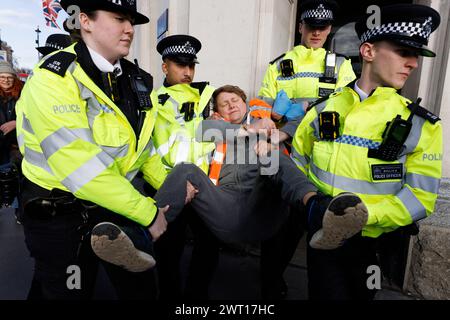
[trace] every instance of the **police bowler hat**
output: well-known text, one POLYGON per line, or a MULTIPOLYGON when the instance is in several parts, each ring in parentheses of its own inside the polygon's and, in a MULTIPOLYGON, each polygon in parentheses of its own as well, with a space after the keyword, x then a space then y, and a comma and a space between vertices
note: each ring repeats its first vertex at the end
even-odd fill
POLYGON ((35 48, 42 54, 44 56, 54 51, 58 50, 63 49, 71 45, 71 39, 69 35, 63 34, 52 34, 48 36, 46 41, 45 46, 35 48))
POLYGON ((163 61, 166 57, 167 58, 176 62, 182 64, 186 65, 194 63, 198 63, 196 54, 200 51, 202 45, 200 41, 194 37, 187 35, 173 35, 165 38, 160 41, 157 46, 157 50, 162 56, 163 61))
POLYGON ((371 15, 366 15, 359 20, 355 25, 355 29, 362 43, 367 42, 373 43, 379 41, 388 40, 403 46, 415 49, 419 55, 435 58, 436 54, 426 47, 428 43, 431 33, 436 30, 440 23, 440 16, 438 12, 430 7, 416 4, 398 4, 396 5, 391 5, 381 8, 380 25, 371 28, 366 24, 371 15))
POLYGON ((125 14, 129 14, 134 20, 134 25, 144 24, 149 22, 149 18, 142 14, 137 11, 137 0, 61 0, 61 5, 63 9, 67 11, 67 8, 72 5, 78 6, 82 9, 101 10, 116 12, 119 12, 125 14))
POLYGON ((301 1, 300 6, 301 21, 309 25, 314 27, 318 27, 327 26, 332 24, 338 11, 339 7, 336 1, 332 0, 307 0, 305 1, 301 1))

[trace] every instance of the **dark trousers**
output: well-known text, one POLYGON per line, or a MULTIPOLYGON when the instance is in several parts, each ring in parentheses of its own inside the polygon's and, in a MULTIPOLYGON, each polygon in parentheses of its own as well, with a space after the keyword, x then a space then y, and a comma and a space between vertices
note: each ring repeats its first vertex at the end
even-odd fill
POLYGON ((369 289, 367 285, 367 281, 370 276, 367 272, 368 266, 378 266, 378 262, 376 252, 376 239, 363 237, 359 234, 347 240, 343 246, 334 250, 321 250, 310 248, 309 243, 312 235, 308 233, 307 242, 308 240, 307 251, 308 277, 309 300, 372 300, 376 294, 376 290, 369 289))
POLYGON ((217 266, 219 255, 219 248, 220 242, 206 227, 190 206, 187 206, 179 216, 174 221, 169 224, 166 232, 155 243, 155 255, 157 263, 158 282, 159 290, 159 299, 166 301, 174 301, 182 299, 200 300, 204 300, 208 299, 208 294, 209 286, 217 266), (185 285, 183 286, 180 267, 183 253, 185 248, 187 231, 188 226, 192 232, 193 238, 193 245, 192 254, 189 261, 185 285))
MULTIPOLYGON (((252 190, 243 191, 238 183, 234 185, 215 186, 201 170, 192 164, 181 164, 175 167, 155 196, 159 208, 169 204, 171 209, 166 216, 170 223, 163 241, 173 243, 174 234, 183 234, 179 229, 185 219, 183 210, 186 193, 186 181, 190 181, 199 191, 191 204, 195 212, 194 217, 207 227, 206 233, 198 244, 207 248, 196 250, 197 242, 194 247, 193 259, 198 251, 199 262, 204 264, 203 269, 211 272, 203 272, 203 277, 209 279, 208 281, 190 281, 190 279, 201 279, 200 266, 194 267, 191 271, 197 270, 198 276, 188 278, 187 293, 191 287, 201 291, 196 296, 203 297, 205 285, 211 278, 218 258, 216 237, 224 242, 237 242, 270 240, 264 242, 262 246, 261 268, 262 272, 263 298, 275 298, 280 291, 277 286, 283 282, 282 275, 294 253, 302 233, 301 221, 305 218, 301 203, 305 193, 317 190, 295 166, 290 159, 283 155, 280 159, 280 167, 276 174, 269 176, 256 176, 252 190), (287 212, 287 204, 291 205, 292 212, 287 212)), ((169 290, 179 286, 164 286, 161 290, 169 290)), ((157 249, 161 245, 157 243, 157 249)))
POLYGON ((287 220, 276 234, 272 237, 261 243, 261 255, 260 259, 261 277, 261 291, 263 299, 272 300, 284 299, 282 292, 286 290, 283 275, 285 271, 296 251, 298 244, 304 233, 306 226, 306 213, 297 211, 290 208, 289 214, 287 220))
POLYGON ((286 205, 290 205, 297 210, 302 206, 301 202, 305 194, 317 190, 295 166, 290 159, 282 155, 280 159, 280 168, 276 174, 268 176, 256 175, 252 190, 241 190, 238 180, 234 185, 214 186, 206 174, 193 164, 180 164, 175 167, 155 196, 158 207, 171 206, 166 216, 169 222, 174 221, 183 209, 186 195, 186 182, 190 181, 199 191, 191 203, 193 209, 212 233, 221 240, 225 242, 261 241, 271 238, 285 222, 287 218, 286 205))
MULTIPOLYGON (((97 278, 98 262, 102 263, 119 299, 155 299, 156 295, 155 276, 153 270, 140 273, 133 273, 99 259, 93 252, 90 245, 90 236, 89 232, 95 224, 104 221, 108 221, 125 226, 138 234, 144 231, 133 222, 101 208, 88 212, 89 218, 85 219, 77 210, 69 208, 67 212, 58 214, 52 217, 47 215, 35 207, 25 206, 25 212, 23 216, 23 223, 26 243, 31 255, 35 260, 35 267, 32 286, 29 295, 29 299, 62 299, 66 300, 79 299, 91 299, 97 278), (80 288, 74 287, 78 280, 82 283, 80 288), (77 267, 80 272, 74 271, 73 266, 77 267), (78 273, 80 279, 76 279, 78 273)), ((49 196, 48 192, 29 182, 24 184, 22 196, 25 203, 32 198, 39 197, 35 190, 42 192, 41 196, 49 196)), ((142 248, 152 255, 150 247, 142 248)), ((152 242, 147 240, 146 245, 152 242)))

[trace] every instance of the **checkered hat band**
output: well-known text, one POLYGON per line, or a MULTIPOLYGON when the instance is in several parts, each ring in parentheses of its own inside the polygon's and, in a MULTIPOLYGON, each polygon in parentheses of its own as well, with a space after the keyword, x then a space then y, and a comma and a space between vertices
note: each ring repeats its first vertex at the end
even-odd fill
POLYGON ((188 47, 184 46, 174 46, 168 47, 163 51, 162 56, 172 55, 181 54, 196 55, 196 52, 194 48, 190 46, 188 47))
POLYGON ((408 35, 411 37, 416 36, 422 38, 427 42, 431 32, 431 28, 423 28, 423 24, 419 23, 409 22, 398 22, 394 23, 383 24, 374 28, 367 30, 361 37, 361 42, 365 42, 377 36, 382 35, 408 35))
POLYGON ((312 10, 306 10, 301 16, 301 20, 306 19, 314 19, 329 20, 333 20, 333 12, 330 10, 323 9, 319 10, 316 9, 312 10))

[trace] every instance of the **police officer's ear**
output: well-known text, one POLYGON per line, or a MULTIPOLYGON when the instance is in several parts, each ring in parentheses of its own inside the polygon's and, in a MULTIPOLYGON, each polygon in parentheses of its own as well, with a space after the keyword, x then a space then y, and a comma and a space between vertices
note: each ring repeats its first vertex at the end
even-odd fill
POLYGON ((371 62, 374 60, 376 49, 376 45, 368 42, 364 42, 360 47, 360 55, 362 59, 362 61, 371 62))
POLYGON ((166 77, 169 71, 168 70, 168 65, 167 61, 164 61, 162 64, 162 70, 165 76, 166 74, 166 77))
POLYGON ((302 34, 302 29, 304 25, 302 21, 301 23, 300 21, 299 26, 298 32, 301 34, 302 34))
POLYGON ((82 12, 79 14, 80 30, 83 30, 89 32, 91 31, 91 20, 89 16, 86 13, 82 12))

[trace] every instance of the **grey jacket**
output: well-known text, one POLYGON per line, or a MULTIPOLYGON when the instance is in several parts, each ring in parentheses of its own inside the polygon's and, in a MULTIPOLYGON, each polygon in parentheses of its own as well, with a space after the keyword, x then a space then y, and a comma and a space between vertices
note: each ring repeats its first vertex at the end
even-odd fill
MULTIPOLYGON (((260 173, 262 159, 266 163, 270 160, 258 158, 253 148, 257 142, 257 136, 243 137, 236 137, 241 126, 238 124, 233 124, 220 120, 204 120, 197 130, 196 140, 200 142, 219 142, 226 141, 227 145, 227 150, 225 160, 220 173, 219 182, 220 186, 238 190, 242 192, 249 192, 254 188, 255 182, 260 173)), ((289 123, 281 130, 292 136, 295 132, 298 122, 296 123, 289 123)), ((242 123, 247 123, 248 112, 242 123)), ((258 120, 251 117, 250 123, 258 120)))

